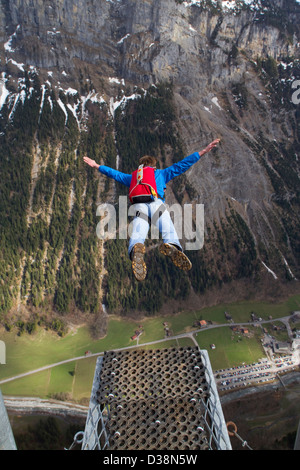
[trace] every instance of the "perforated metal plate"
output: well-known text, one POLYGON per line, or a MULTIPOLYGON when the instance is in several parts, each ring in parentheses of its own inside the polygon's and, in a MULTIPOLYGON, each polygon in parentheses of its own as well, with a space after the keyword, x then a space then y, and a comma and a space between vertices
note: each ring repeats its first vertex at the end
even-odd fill
POLYGON ((110 402, 118 400, 131 400, 181 396, 207 393, 208 389, 206 381, 204 365, 202 364, 200 351, 195 348, 172 348, 160 350, 149 350, 151 351, 140 350, 120 352, 109 352, 104 354, 99 391, 97 393, 99 401, 107 400, 110 402))
POLYGON ((202 364, 200 351, 196 348, 174 348, 161 350, 116 352, 105 353, 103 361, 100 385, 97 395, 98 403, 109 403, 110 415, 107 428, 110 439, 110 449, 203 449, 208 448, 208 442, 205 422, 203 418, 204 408, 202 402, 209 396, 208 387, 206 382, 204 365, 202 364))
POLYGON ((82 447, 83 450, 182 450, 231 449, 225 422, 207 352, 195 347, 173 348, 158 350, 141 350, 111 351, 105 353, 103 357, 99 357, 96 366, 92 392, 82 447))
MULTIPOLYGON (((118 450, 170 450, 177 449, 200 450, 217 448, 215 435, 220 426, 215 424, 211 414, 217 410, 212 410, 210 399, 212 388, 207 381, 207 366, 204 365, 202 352, 196 348, 174 348, 158 350, 144 350, 110 351, 105 353, 95 373, 94 384, 89 416, 86 427, 84 449, 92 448, 118 450)), ((223 424, 221 415, 219 423, 223 424)))

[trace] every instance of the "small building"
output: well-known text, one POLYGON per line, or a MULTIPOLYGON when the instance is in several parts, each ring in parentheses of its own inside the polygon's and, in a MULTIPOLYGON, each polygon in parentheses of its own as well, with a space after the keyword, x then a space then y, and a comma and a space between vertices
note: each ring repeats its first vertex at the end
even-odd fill
POLYGON ((207 326, 207 322, 205 320, 201 320, 199 323, 201 327, 203 327, 207 326))
POLYGON ((273 349, 274 353, 281 354, 290 354, 292 353, 291 346, 289 343, 285 342, 273 342, 273 349))
POLYGON ((225 314, 225 318, 230 321, 232 320, 232 318, 230 314, 227 314, 229 313, 225 311, 224 314, 225 314))
POLYGON ((134 340, 140 337, 142 333, 142 332, 141 328, 140 330, 136 330, 135 333, 131 338, 131 340, 134 340))

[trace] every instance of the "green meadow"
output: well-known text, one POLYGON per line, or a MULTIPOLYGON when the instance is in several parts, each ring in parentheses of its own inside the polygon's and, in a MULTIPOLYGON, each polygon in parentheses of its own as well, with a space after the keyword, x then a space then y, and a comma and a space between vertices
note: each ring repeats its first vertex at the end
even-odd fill
POLYGON ((168 340, 164 338, 164 322, 166 322, 172 334, 192 333, 200 348, 207 350, 214 370, 256 361, 264 355, 261 345, 261 329, 249 326, 251 337, 233 334, 229 326, 208 329, 204 328, 196 334, 194 323, 200 320, 210 321, 217 325, 226 325, 225 310, 232 316, 234 322, 248 322, 252 311, 258 316, 267 320, 270 316, 274 319, 289 315, 294 310, 300 310, 300 295, 295 295, 282 304, 274 304, 262 302, 242 302, 201 309, 190 312, 182 312, 176 315, 145 318, 137 321, 115 316, 109 316, 107 336, 98 340, 92 340, 87 327, 83 326, 69 332, 66 336, 60 337, 54 333, 40 328, 35 333, 18 336, 16 331, 7 332, 0 329, 0 339, 4 341, 6 346, 6 364, 0 366, 0 381, 27 372, 46 366, 52 366, 44 370, 0 385, 3 395, 32 396, 43 398, 56 397, 86 403, 90 395, 97 356, 85 356, 85 352, 89 351, 93 354, 99 354, 107 350, 132 347, 140 344, 161 341, 156 344, 144 346, 147 348, 193 346, 194 342, 190 337, 168 340), (130 339, 141 324, 143 332, 138 341, 130 339), (60 365, 54 364, 65 360, 71 361, 60 365), (213 343, 216 349, 210 348, 213 343))
POLYGON ((229 327, 224 327, 220 328, 203 331, 196 338, 200 348, 208 351, 213 370, 217 370, 237 366, 244 363, 249 364, 256 362, 260 359, 265 356, 263 349, 260 342, 261 329, 257 330, 249 327, 249 331, 254 335, 250 338, 239 334, 233 334, 229 327), (213 343, 216 349, 210 348, 213 343))

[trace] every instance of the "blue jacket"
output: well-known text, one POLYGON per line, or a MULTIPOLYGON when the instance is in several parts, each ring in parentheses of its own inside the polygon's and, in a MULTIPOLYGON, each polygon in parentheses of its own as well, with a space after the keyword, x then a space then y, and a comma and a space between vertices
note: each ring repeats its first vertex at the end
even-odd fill
MULTIPOLYGON (((157 192, 160 198, 164 200, 164 193, 168 182, 186 171, 193 165, 200 160, 200 156, 198 152, 194 152, 194 153, 186 157, 182 160, 165 169, 159 169, 155 170, 155 177, 157 188, 157 192)), ((118 182, 128 187, 130 186, 132 174, 123 173, 119 171, 103 165, 99 165, 99 171, 103 174, 112 178, 118 182)))

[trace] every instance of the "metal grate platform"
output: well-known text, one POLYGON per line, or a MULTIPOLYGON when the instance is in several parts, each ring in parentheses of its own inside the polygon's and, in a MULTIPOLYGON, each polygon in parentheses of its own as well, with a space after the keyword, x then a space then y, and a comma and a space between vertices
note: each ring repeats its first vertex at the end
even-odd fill
POLYGON ((207 352, 189 346, 188 348, 173 348, 158 350, 111 351, 98 358, 89 409, 82 446, 82 450, 184 450, 231 449, 225 422, 207 352))

